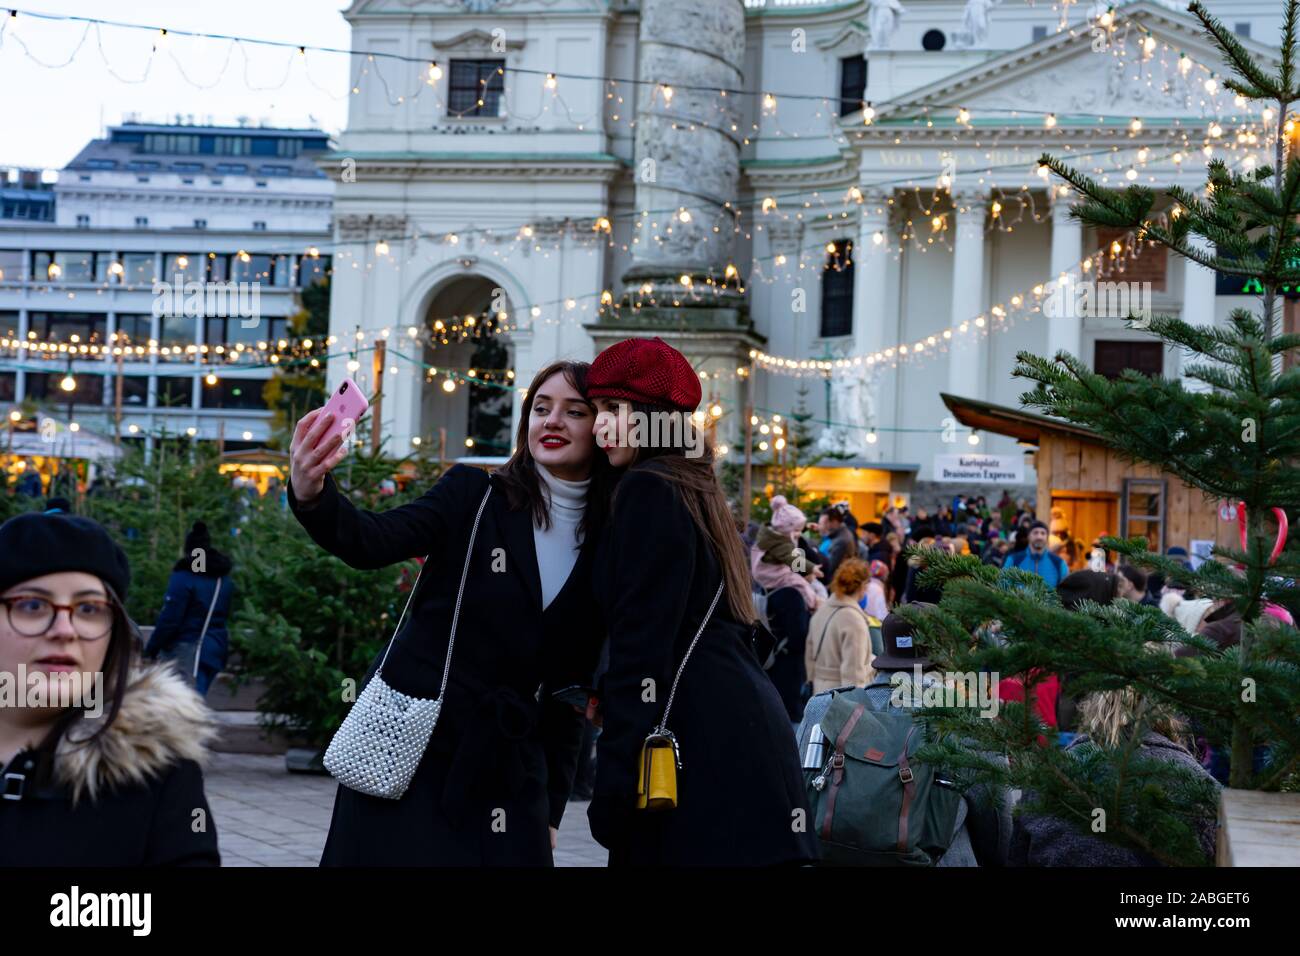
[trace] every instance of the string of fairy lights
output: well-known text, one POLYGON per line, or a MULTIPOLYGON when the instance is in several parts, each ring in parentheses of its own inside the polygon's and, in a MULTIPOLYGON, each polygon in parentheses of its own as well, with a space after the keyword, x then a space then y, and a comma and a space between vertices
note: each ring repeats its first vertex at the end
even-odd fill
MULTIPOLYGON (((1243 171, 1258 165, 1274 134, 1275 116, 1222 89, 1222 76, 1112 8, 1086 25, 1104 28, 1117 68, 1196 115, 1130 117, 916 101, 862 102, 857 126, 840 113, 838 97, 659 82, 644 79, 525 68, 505 63, 478 80, 479 94, 460 112, 450 106, 450 90, 441 105, 449 116, 462 119, 480 112, 492 95, 511 101, 507 80, 538 82, 542 104, 535 116, 512 109, 506 117, 531 123, 549 112, 576 125, 637 123, 624 107, 631 90, 645 95, 638 110, 686 108, 680 119, 690 130, 722 116, 746 146, 753 138, 782 136, 778 106, 786 101, 814 104, 812 119, 831 121, 839 142, 894 136, 895 145, 915 129, 937 130, 955 145, 985 149, 987 158, 1025 132, 1035 132, 1034 154, 1040 153, 1042 137, 1059 139, 1067 159, 1097 158, 1092 175, 1131 184, 1162 159, 1179 166, 1196 155, 1232 154, 1243 171), (560 94, 561 83, 601 83, 602 112, 576 119, 560 94), (758 115, 742 132, 737 101, 750 100, 758 115), (1093 150, 1078 147, 1098 138, 1106 143, 1093 150)), ((202 90, 219 84, 240 53, 247 88, 260 91, 280 89, 299 67, 321 93, 307 66, 308 53, 348 56, 351 86, 335 100, 359 95, 363 83, 380 83, 389 106, 399 106, 441 86, 448 70, 438 61, 392 53, 347 50, 12 9, 0 22, 0 54, 11 41, 33 63, 59 70, 74 62, 91 38, 106 69, 123 82, 146 83, 157 54, 167 53, 187 83, 202 90), (40 61, 16 30, 27 19, 37 23, 61 21, 84 26, 75 46, 63 62, 40 61), (104 28, 154 33, 140 77, 131 80, 113 67, 102 44, 104 28), (173 44, 177 37, 229 44, 218 77, 206 84, 191 79, 173 44), (284 48, 289 58, 279 87, 250 84, 248 47, 284 48), (380 68, 385 61, 416 68, 418 82, 405 93, 380 68)), ((832 242, 752 258, 747 276, 729 262, 719 278, 683 275, 667 301, 650 283, 618 297, 611 289, 497 310, 430 319, 428 326, 407 328, 405 341, 431 349, 544 324, 578 321, 613 310, 703 302, 744 291, 753 282, 777 283, 809 270, 846 269, 854 258, 832 242)), ((590 233, 592 255, 609 248, 631 253, 650 227, 654 241, 669 242, 674 229, 705 221, 704 241, 751 240, 777 223, 805 225, 851 219, 869 200, 856 184, 833 197, 825 188, 756 196, 712 207, 625 211, 567 224, 590 233), (614 226, 625 222, 631 234, 621 243, 614 226)), ((336 356, 337 338, 173 345, 115 335, 111 343, 38 341, 32 334, 0 336, 0 348, 33 363, 116 357, 194 365, 188 372, 215 384, 215 368, 306 364, 314 368, 336 356)), ((491 255, 506 259, 523 247, 544 255, 563 252, 572 229, 547 222, 323 242, 307 251, 314 257, 333 252, 326 276, 341 268, 401 267, 457 249, 491 247, 491 255)), ((1017 293, 973 318, 915 341, 897 342, 873 353, 814 360, 752 352, 754 367, 778 374, 827 377, 850 367, 896 365, 943 351, 955 337, 993 334, 1040 313, 1051 281, 1017 293)), ((952 251, 950 217, 957 185, 950 170, 923 182, 915 176, 872 184, 898 187, 886 204, 915 209, 893 236, 876 233, 872 254, 900 257, 906 252, 952 251)), ((1044 221, 1030 183, 1049 178, 1035 159, 993 164, 971 174, 989 193, 990 212, 982 227, 990 232, 1044 221), (1017 170, 1026 180, 1005 189, 990 181, 1001 170, 1017 170)), ((428 379, 441 377, 445 390, 464 383, 520 390, 510 370, 436 366, 392 349, 391 354, 420 366, 428 379)), ((1082 259, 1074 269, 1085 274, 1105 258, 1114 269, 1139 252, 1129 236, 1082 259)), ((350 370, 377 339, 397 338, 388 327, 358 335, 348 361, 350 370)), ((94 293, 124 287, 120 261, 94 293)), ((744 378, 749 368, 700 371, 704 379, 744 378)), ((26 279, 25 286, 52 290, 60 277, 51 261, 45 283, 26 279)), ((255 255, 298 255, 302 250, 269 251, 235 254, 245 264, 255 255)))

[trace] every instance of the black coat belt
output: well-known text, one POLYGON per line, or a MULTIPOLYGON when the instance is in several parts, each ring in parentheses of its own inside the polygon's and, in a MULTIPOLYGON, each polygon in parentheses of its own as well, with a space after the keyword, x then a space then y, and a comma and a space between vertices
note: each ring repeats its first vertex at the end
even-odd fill
POLYGON ((441 801, 443 810, 451 819, 463 822, 471 810, 478 809, 489 785, 505 788, 505 793, 515 795, 523 790, 531 772, 526 761, 527 750, 535 737, 538 721, 538 705, 535 699, 522 695, 512 687, 500 687, 478 698, 477 705, 457 721, 460 739, 454 746, 441 801))

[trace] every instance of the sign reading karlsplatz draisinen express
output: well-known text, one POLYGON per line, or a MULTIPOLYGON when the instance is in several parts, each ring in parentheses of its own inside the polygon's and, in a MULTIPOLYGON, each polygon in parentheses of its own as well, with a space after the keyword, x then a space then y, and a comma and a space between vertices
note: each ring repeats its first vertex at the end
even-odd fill
POLYGON ((1003 482, 1019 484, 1024 481, 1023 457, 1019 456, 1006 456, 972 454, 968 455, 934 455, 933 480, 952 482, 1003 482))

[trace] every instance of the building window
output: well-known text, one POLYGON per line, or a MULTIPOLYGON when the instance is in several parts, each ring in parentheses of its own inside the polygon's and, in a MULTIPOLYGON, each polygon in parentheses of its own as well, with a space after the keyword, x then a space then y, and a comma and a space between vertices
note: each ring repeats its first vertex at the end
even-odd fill
POLYGON ((150 176, 137 176, 137 183, 146 184, 150 182, 150 176))
POLYGON ((103 375, 84 372, 74 372, 75 389, 71 392, 64 391, 61 386, 66 370, 61 370, 55 373, 38 373, 28 372, 26 379, 26 398, 46 402, 64 409, 69 405, 80 406, 103 406, 103 375))
POLYGON ((195 181, 192 177, 182 177, 181 182, 185 185, 194 185, 195 181))
POLYGON ((859 54, 840 59, 840 116, 845 116, 862 109, 867 81, 867 63, 864 55, 859 54))
POLYGON ((197 218, 193 220, 194 228, 198 230, 202 230, 207 229, 208 223, 206 219, 197 218))
POLYGON ((1032 27, 1032 41, 1035 42, 1042 40, 1047 36, 1047 27, 1042 25, 1037 25, 1032 27))
POLYGON ((1165 548, 1165 482, 1160 479, 1124 479, 1121 506, 1121 523, 1125 537, 1145 537, 1148 542, 1148 550, 1163 555, 1165 548))
POLYGON ((76 217, 76 224, 78 229, 88 229, 90 226, 90 218, 88 214, 78 214, 76 217))
POLYGON ((142 284, 151 285, 155 278, 155 257, 153 253, 125 253, 122 258, 123 270, 122 281, 127 285, 142 284))
POLYGON ((852 261, 853 245, 852 240, 837 240, 830 244, 833 248, 828 254, 822 277, 821 318, 820 334, 824 338, 852 335, 854 271, 854 265, 852 261))
POLYGON ((267 225, 265 221, 253 221, 252 227, 254 231, 267 231, 267 225))
POLYGON ((16 282, 22 280, 22 269, 24 254, 21 250, 0 250, 0 281, 16 282))
POLYGON ((148 217, 135 217, 135 228, 142 229, 146 229, 149 225, 149 221, 148 217))
POLYGON ((80 174, 78 178, 80 182, 91 182, 92 178, 89 174, 80 174))
POLYGON ((451 61, 447 111, 450 116, 477 116, 494 117, 499 115, 500 98, 504 87, 504 60, 455 59, 451 61))
POLYGON ((1246 21, 1244 22, 1237 22, 1234 27, 1234 32, 1241 37, 1249 38, 1251 35, 1251 26, 1250 22, 1246 21))
POLYGON ((266 180, 257 180, 254 185, 258 188, 266 188, 268 184, 266 180))
POLYGON ((157 391, 156 406, 161 407, 193 407, 192 392, 192 383, 195 379, 191 376, 179 377, 170 377, 158 376, 157 381, 157 391))
POLYGON ((201 394, 202 407, 207 408, 240 409, 265 409, 267 406, 262 396, 264 379, 230 378, 222 377, 214 386, 204 385, 201 394))
POLYGON ((946 36, 943 31, 936 29, 930 29, 925 32, 922 38, 922 46, 924 50, 931 52, 935 52, 943 50, 946 44, 946 36))
POLYGON ((1159 342, 1116 340, 1099 340, 1095 342, 1094 361, 1094 372, 1110 379, 1117 379, 1124 370, 1131 369, 1148 376, 1160 376, 1163 372, 1163 344, 1159 342))

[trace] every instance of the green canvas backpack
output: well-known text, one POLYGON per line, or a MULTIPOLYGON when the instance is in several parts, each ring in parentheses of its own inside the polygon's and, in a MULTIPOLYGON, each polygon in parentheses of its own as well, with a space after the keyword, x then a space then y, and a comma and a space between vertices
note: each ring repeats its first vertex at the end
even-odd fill
POLYGON ((937 783, 934 767, 915 760, 915 753, 926 741, 925 727, 909 709, 893 707, 873 711, 864 688, 835 691, 820 724, 825 742, 826 761, 821 770, 804 769, 813 830, 821 842, 823 863, 859 866, 933 866, 951 844, 962 796, 955 788, 937 783))

